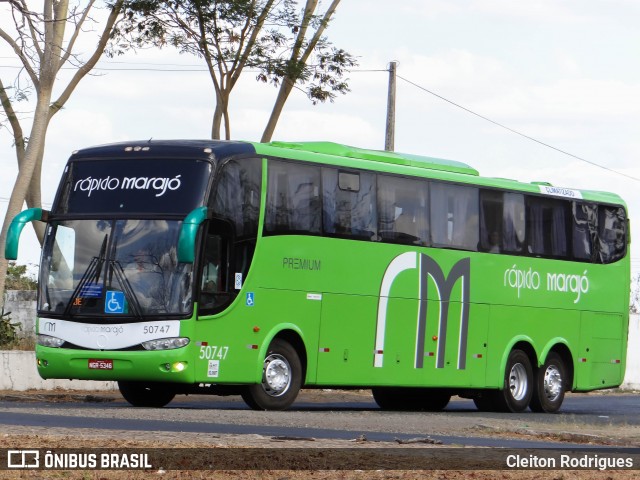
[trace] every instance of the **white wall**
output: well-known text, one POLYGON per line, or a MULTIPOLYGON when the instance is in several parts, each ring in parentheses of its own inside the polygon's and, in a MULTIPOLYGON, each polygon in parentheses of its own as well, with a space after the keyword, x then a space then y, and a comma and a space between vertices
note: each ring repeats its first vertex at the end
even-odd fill
POLYGON ((629 319, 628 345, 627 352, 626 374, 625 375, 624 382, 621 388, 633 390, 640 390, 640 315, 636 314, 632 314, 629 319))
POLYGON ((24 391, 29 390, 53 390, 57 389, 68 390, 81 390, 98 391, 113 390, 117 389, 116 383, 112 382, 77 380, 65 380, 53 379, 45 380, 40 377, 37 371, 35 357, 35 353, 31 351, 0 351, 0 390, 24 391))

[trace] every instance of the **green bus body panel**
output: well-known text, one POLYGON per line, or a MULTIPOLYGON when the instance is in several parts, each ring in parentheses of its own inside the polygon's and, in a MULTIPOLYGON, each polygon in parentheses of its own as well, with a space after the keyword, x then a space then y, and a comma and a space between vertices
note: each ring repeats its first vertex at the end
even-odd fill
MULTIPOLYGON (((221 313, 182 320, 180 334, 190 338, 189 345, 180 349, 156 352, 70 350, 36 347, 37 358, 48 362, 38 370, 44 378, 91 378, 99 380, 145 380, 215 384, 244 384, 261 382, 263 361, 270 342, 277 336, 299 339, 308 386, 424 386, 461 388, 502 388, 508 353, 521 342, 531 347, 539 367, 552 349, 560 347, 570 352, 573 375, 572 390, 585 391, 619 385, 624 375, 628 324, 629 256, 607 265, 312 236, 290 235, 259 236, 251 267, 234 302, 221 313), (114 370, 87 370, 88 359, 114 359, 114 370), (164 365, 184 361, 188 367, 181 372, 167 371, 164 365)), ((323 142, 291 144, 253 144, 258 155, 380 171, 539 194, 541 186, 502 179, 481 178, 467 165, 424 157, 371 151, 323 142)), ((625 205, 616 194, 580 191, 586 201, 625 205)), ((263 231, 266 192, 263 187, 259 230, 263 231)), ((198 226, 207 213, 201 211, 189 225, 198 226)), ((197 229, 185 232, 185 239, 194 239, 197 229)), ((268 176, 263 168, 263 186, 268 176)))
POLYGON ((249 276, 235 302, 221 314, 183 321, 180 334, 192 340, 186 348, 161 352, 107 352, 37 347, 37 357, 48 361, 48 367, 38 367, 43 378, 82 378, 102 380, 118 379, 227 384, 257 383, 261 377, 262 360, 270 341, 284 330, 297 333, 305 346, 308 385, 363 386, 384 385, 457 387, 462 388, 501 387, 508 352, 520 340, 531 344, 541 365, 551 346, 562 343, 570 349, 575 369, 573 390, 588 390, 619 385, 623 379, 625 358, 619 358, 626 349, 627 318, 623 313, 625 304, 623 279, 616 283, 615 269, 625 270, 624 262, 607 266, 522 258, 514 265, 514 257, 459 251, 409 247, 316 237, 276 236, 262 238, 249 276), (468 330, 464 369, 458 367, 462 304, 460 279, 454 284, 449 305, 443 367, 436 367, 439 338, 440 287, 429 277, 423 365, 416 368, 417 321, 419 306, 419 277, 417 269, 399 273, 391 288, 388 302, 383 367, 373 366, 381 281, 390 262, 403 252, 421 252, 435 260, 446 276, 459 260, 470 257, 470 294, 468 330), (550 290, 546 280, 560 269, 564 275, 589 275, 589 290, 585 293, 550 290), (508 276, 517 270, 539 273, 538 289, 511 287, 508 276), (87 370, 87 359, 114 359, 114 369, 106 371, 87 370), (184 372, 167 372, 163 365, 183 360, 189 366, 184 372), (253 293, 253 305, 247 306, 246 292, 253 293), (610 269, 607 277, 598 269, 610 269))
POLYGON ((581 319, 581 333, 579 345, 579 356, 585 360, 578 363, 580 374, 585 377, 579 388, 588 390, 618 386, 623 382, 626 358, 621 358, 621 352, 626 352, 628 325, 628 317, 619 314, 592 312, 583 312, 581 319))

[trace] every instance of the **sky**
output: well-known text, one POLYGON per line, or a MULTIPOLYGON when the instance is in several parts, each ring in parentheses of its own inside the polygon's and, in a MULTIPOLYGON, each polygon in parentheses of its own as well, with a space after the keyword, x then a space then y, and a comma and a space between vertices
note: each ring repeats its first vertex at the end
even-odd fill
MULTIPOLYGON (((462 161, 474 167, 484 176, 506 177, 522 181, 547 181, 558 186, 614 192, 627 202, 633 238, 640 238, 640 222, 632 224, 640 205, 640 117, 640 2, 634 0, 532 0, 523 3, 508 0, 342 0, 327 34, 332 43, 358 57, 359 66, 348 74, 351 92, 330 103, 313 106, 301 90, 292 92, 272 139, 286 141, 327 140, 370 149, 384 149, 389 62, 397 61, 395 151, 462 161)), ((52 120, 47 139, 44 163, 43 202, 50 205, 67 158, 74 149, 117 141, 169 138, 209 138, 214 102, 213 87, 200 59, 170 50, 147 49, 112 59, 103 58, 92 76, 84 79, 67 104, 52 120)), ((275 98, 276 88, 255 81, 256 72, 246 72, 233 93, 230 106, 232 139, 259 141, 275 98)), ((17 171, 10 133, 0 129, 0 213, 3 217, 17 171)), ((25 229, 19 253, 19 264, 38 264, 39 248, 30 229, 25 229)), ((6 84, 15 78, 17 62, 4 44, 0 44, 0 76, 6 84)), ((640 247, 632 244, 632 269, 640 271, 640 247)), ((29 105, 19 106, 28 118, 29 105)))

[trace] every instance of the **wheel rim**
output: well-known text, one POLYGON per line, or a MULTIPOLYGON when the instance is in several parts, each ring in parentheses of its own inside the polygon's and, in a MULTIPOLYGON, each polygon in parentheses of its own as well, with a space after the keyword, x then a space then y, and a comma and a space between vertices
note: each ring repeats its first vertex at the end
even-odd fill
POLYGON ((291 368, 286 358, 281 355, 275 354, 271 354, 265 359, 263 371, 263 380, 262 384, 265 392, 269 395, 275 397, 280 396, 287 392, 291 384, 291 368))
POLYGON ((512 366, 509 376, 509 388, 512 396, 515 400, 519 401, 525 398, 528 390, 528 385, 527 372, 525 366, 519 363, 512 366))
POLYGON ((544 393, 548 401, 555 402, 560 396, 562 392, 562 376, 560 371, 558 367, 554 365, 550 365, 546 370, 544 376, 544 393))

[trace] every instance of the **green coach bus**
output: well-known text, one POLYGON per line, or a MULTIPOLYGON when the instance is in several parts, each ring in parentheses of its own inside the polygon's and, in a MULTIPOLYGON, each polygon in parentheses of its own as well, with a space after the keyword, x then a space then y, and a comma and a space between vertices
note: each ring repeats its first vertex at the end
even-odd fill
POLYGON ((67 164, 51 211, 30 208, 13 219, 4 256, 16 259, 21 228, 29 221, 47 222, 39 279, 36 359, 41 377, 117 381, 123 397, 134 406, 164 406, 181 393, 240 394, 253 409, 281 410, 291 406, 301 388, 371 388, 375 401, 384 409, 441 410, 454 394, 473 399, 480 410, 554 412, 560 408, 566 391, 588 391, 619 386, 624 378, 627 342, 630 274, 628 221, 624 202, 615 194, 482 177, 466 164, 422 156, 360 149, 328 142, 270 143, 207 141, 147 141, 94 147, 74 152, 67 164))

